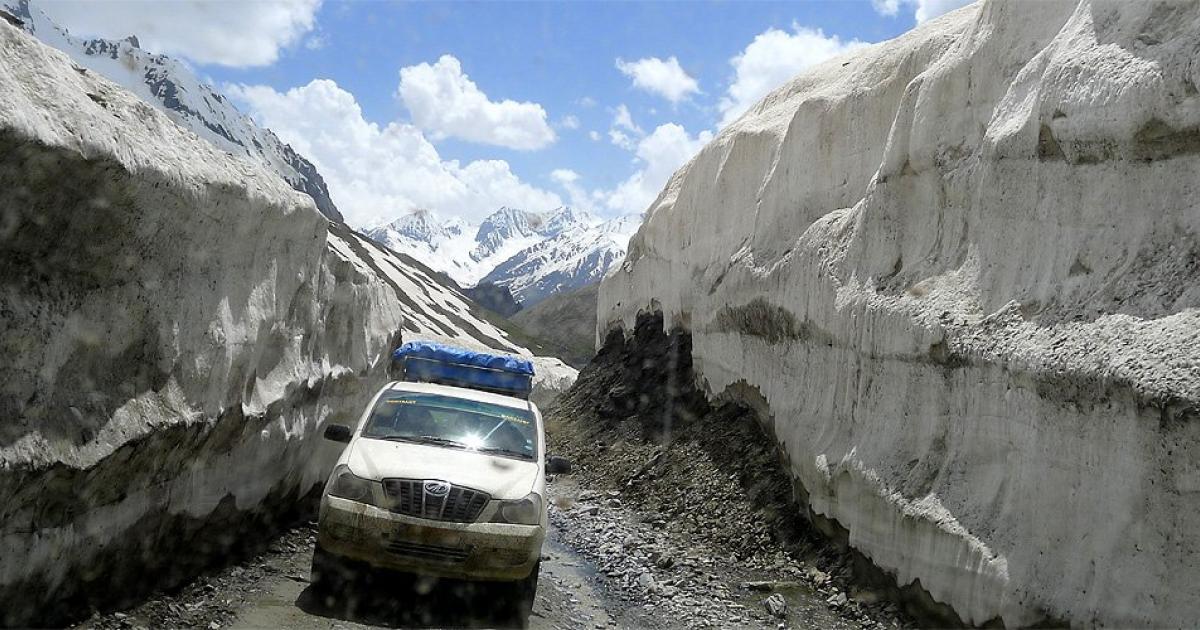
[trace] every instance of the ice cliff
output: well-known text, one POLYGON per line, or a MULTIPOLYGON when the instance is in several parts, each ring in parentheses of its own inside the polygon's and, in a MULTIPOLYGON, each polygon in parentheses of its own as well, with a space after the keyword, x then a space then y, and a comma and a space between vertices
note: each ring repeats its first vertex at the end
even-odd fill
MULTIPOLYGON (((97 603, 113 605, 147 588, 170 586, 207 563, 240 551, 256 532, 321 484, 338 448, 319 439, 321 427, 331 421, 352 421, 384 378, 387 352, 402 339, 424 337, 527 355, 505 330, 411 259, 400 257, 320 215, 313 202, 257 163, 235 158, 176 125, 164 113, 0 20, 0 397, 0 625, 65 622, 97 603)), ((538 359, 542 388, 568 385, 574 372, 555 360, 538 359)))
POLYGON ((711 394, 735 396, 758 407, 787 457, 800 494, 816 520, 844 527, 850 543, 903 584, 917 583, 967 623, 1018 626, 1049 620, 1081 626, 1191 626, 1200 613, 1200 411, 1200 2, 985 0, 868 49, 825 63, 775 91, 718 136, 668 182, 630 246, 626 262, 603 281, 599 301, 600 331, 622 324, 631 330, 638 311, 662 310, 666 324, 691 331, 696 371, 711 394))
POLYGON ((73 61, 115 82, 165 113, 172 120, 223 150, 260 163, 283 178, 295 189, 312 197, 319 210, 333 221, 342 222, 343 218, 332 200, 325 181, 312 163, 283 142, 270 130, 256 125, 250 117, 238 111, 220 91, 200 80, 186 64, 176 59, 141 49, 135 35, 119 41, 96 38, 87 39, 74 36, 47 16, 41 9, 41 0, 0 0, 0 13, 7 13, 24 30, 47 44, 67 53, 73 61))

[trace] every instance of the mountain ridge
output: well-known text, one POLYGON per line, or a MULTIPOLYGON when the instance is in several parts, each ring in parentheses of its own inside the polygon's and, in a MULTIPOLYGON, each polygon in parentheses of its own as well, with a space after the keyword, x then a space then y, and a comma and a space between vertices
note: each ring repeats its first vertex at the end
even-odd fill
POLYGON ((281 177, 294 189, 311 197, 319 210, 326 218, 340 223, 344 220, 315 165, 278 138, 271 130, 259 126, 247 115, 241 112, 218 90, 202 81, 183 63, 167 55, 153 53, 142 49, 136 34, 117 40, 77 37, 51 19, 30 0, 0 0, 0 10, 18 20, 17 26, 46 44, 67 54, 75 63, 120 85, 163 112, 174 122, 224 151, 259 162, 281 177))
POLYGON ((556 293, 573 290, 590 283, 598 282, 611 267, 623 260, 628 239, 640 224, 641 216, 628 215, 605 221, 583 210, 564 205, 549 212, 536 212, 504 206, 478 223, 467 223, 458 218, 440 219, 435 212, 419 208, 394 220, 363 231, 366 236, 395 251, 404 253, 445 274, 464 287, 492 285, 509 290, 522 308, 527 308, 556 293))

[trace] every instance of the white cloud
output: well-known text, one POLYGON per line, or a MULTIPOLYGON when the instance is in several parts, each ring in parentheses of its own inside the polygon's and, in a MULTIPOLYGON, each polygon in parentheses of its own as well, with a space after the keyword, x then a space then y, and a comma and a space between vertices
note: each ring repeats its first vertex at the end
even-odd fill
POLYGON ((558 126, 565 129, 574 130, 580 128, 580 122, 577 116, 573 115, 567 115, 559 120, 558 126))
POLYGON ((500 160, 479 160, 463 165, 454 160, 444 160, 417 127, 396 122, 381 126, 365 120, 354 96, 329 80, 315 80, 306 85, 280 93, 267 86, 226 85, 225 92, 249 105, 252 114, 314 163, 328 182, 332 198, 353 226, 370 226, 417 207, 429 208, 445 215, 477 220, 502 204, 544 211, 562 204, 560 196, 522 182, 511 170, 507 162, 500 160))
POLYGON ((270 65, 278 59, 281 50, 299 42, 304 35, 313 29, 320 0, 297 0, 290 2, 242 2, 235 5, 222 0, 192 0, 188 2, 166 2, 158 0, 127 0, 100 4, 92 0, 55 0, 37 5, 51 18, 74 34, 118 39, 136 34, 142 47, 150 51, 184 57, 198 63, 242 67, 270 65))
POLYGON ((646 58, 631 62, 627 62, 620 58, 616 59, 616 67, 625 75, 633 79, 633 86, 662 97, 673 103, 677 103, 692 94, 700 93, 697 81, 683 70, 676 57, 672 56, 665 61, 656 57, 646 58))
POLYGON ((917 7, 915 13, 915 19, 920 23, 932 19, 973 2, 975 0, 916 0, 917 7))
POLYGON ((608 132, 608 136, 612 144, 631 151, 636 148, 636 139, 645 135, 644 131, 633 121, 631 113, 626 105, 622 103, 615 109, 613 122, 608 132))
POLYGON ((914 17, 917 22, 921 23, 971 3, 974 0, 872 0, 872 5, 877 12, 886 16, 896 16, 904 4, 914 7, 914 17))
POLYGON ((588 132, 589 138, 594 141, 600 141, 602 136, 597 130, 592 130, 588 132))
POLYGON ((585 209, 590 207, 591 201, 587 193, 582 186, 578 183, 581 178, 579 174, 572 170, 568 169, 555 169, 550 174, 551 179, 560 184, 570 197, 571 203, 574 207, 585 209))
POLYGON ((615 109, 613 125, 617 128, 622 128, 640 135, 644 133, 642 129, 633 121, 631 113, 627 106, 622 103, 615 109))
POLYGON ((550 173, 551 178, 560 183, 565 184, 576 182, 580 177, 576 172, 570 169, 555 169, 550 173))
POLYGON ((313 33, 304 40, 303 44, 306 49, 311 50, 320 50, 325 48, 327 44, 327 39, 322 33, 313 33))
POLYGON ((858 40, 842 41, 838 36, 827 36, 819 29, 812 29, 794 24, 792 33, 772 28, 758 35, 741 53, 730 60, 735 72, 735 79, 718 105, 723 115, 720 126, 725 126, 733 121, 768 93, 782 85, 803 70, 837 55, 869 45, 858 40))
POLYGON ((668 123, 658 127, 638 142, 636 148, 636 162, 642 167, 611 191, 597 191, 596 196, 602 199, 606 207, 621 213, 643 212, 657 196, 672 174, 695 155, 714 135, 709 131, 703 131, 693 138, 680 124, 668 123))
POLYGON ((411 112, 413 121, 418 127, 431 133, 434 139, 449 137, 521 150, 530 150, 542 148, 554 142, 556 138, 548 123, 546 111, 538 103, 507 100, 492 102, 462 70, 460 62, 452 55, 444 55, 434 64, 423 63, 401 69, 397 94, 411 112))
POLYGON ((871 3, 876 12, 886 16, 893 16, 897 15, 902 0, 871 0, 871 3))
POLYGON ((609 130, 608 134, 612 144, 627 150, 633 150, 635 147, 634 139, 624 132, 615 128, 609 130))
POLYGON ((597 103, 596 100, 589 96, 584 96, 576 100, 577 104, 583 107, 588 108, 594 107, 597 103))

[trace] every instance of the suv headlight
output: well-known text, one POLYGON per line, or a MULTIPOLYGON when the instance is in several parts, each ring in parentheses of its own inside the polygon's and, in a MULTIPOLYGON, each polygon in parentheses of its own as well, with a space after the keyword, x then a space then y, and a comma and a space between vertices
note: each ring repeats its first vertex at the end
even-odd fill
POLYGON ((347 465, 343 464, 336 467, 331 475, 326 492, 332 496, 372 505, 376 505, 376 488, 382 489, 381 482, 365 479, 357 476, 352 473, 347 465))
POLYGON ((542 497, 535 493, 531 493, 519 500, 501 501, 498 509, 491 522, 502 523, 532 525, 539 525, 543 506, 542 497))

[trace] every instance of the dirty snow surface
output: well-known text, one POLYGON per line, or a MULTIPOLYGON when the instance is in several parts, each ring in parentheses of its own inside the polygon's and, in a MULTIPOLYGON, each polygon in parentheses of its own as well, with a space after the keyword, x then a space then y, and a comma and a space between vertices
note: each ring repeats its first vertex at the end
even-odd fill
POLYGON ((708 392, 747 401, 764 415, 813 514, 838 523, 856 549, 903 585, 916 583, 967 623, 1189 626, 1200 616, 1200 466, 1200 63, 1200 4, 1189 2, 1046 1, 987 0, 944 16, 897 39, 827 62, 772 93, 715 139, 670 180, 631 243, 626 261, 600 288, 599 323, 632 329, 639 311, 662 311, 665 325, 690 331, 697 376, 708 392))
POLYGON ((256 162, 279 175, 295 189, 311 196, 320 211, 332 220, 342 222, 342 216, 335 206, 324 181, 314 165, 283 142, 271 130, 260 127, 247 115, 242 113, 217 89, 198 78, 187 64, 166 55, 152 53, 141 48, 135 35, 119 41, 98 38, 88 39, 75 36, 49 18, 41 9, 41 0, 0 0, 0 9, 22 21, 22 28, 46 44, 65 52, 76 63, 120 85, 167 115, 170 119, 220 149, 256 162))
MULTIPOLYGON (((154 589, 171 587, 286 524, 320 485, 337 455, 337 447, 317 439, 324 424, 354 418, 384 381, 388 352, 405 339, 426 338, 529 356, 510 333, 417 263, 394 254, 319 214, 313 202, 257 162, 235 158, 175 124, 166 114, 4 21, 0 21, 0 345, 5 351, 0 380, 0 625, 59 624, 87 613, 92 606, 121 607, 154 589)), ((538 393, 569 386, 576 372, 555 359, 535 357, 538 393)))

